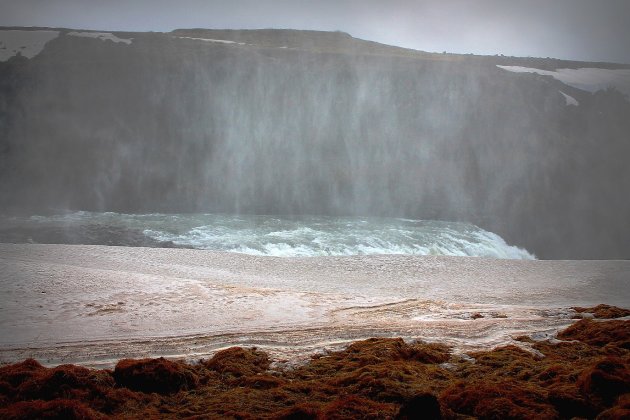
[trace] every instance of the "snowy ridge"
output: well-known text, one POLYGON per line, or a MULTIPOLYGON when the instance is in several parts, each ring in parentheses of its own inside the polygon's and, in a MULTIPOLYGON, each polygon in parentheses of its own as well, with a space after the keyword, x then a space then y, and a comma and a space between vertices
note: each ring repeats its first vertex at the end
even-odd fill
POLYGON ((132 39, 123 39, 116 36, 111 33, 101 32, 71 32, 66 35, 72 36, 81 37, 95 38, 104 41, 108 40, 116 43, 123 43, 129 45, 132 43, 132 39))
POLYGON ((210 39, 206 38, 186 37, 176 37, 174 38, 185 39, 196 40, 200 41, 217 43, 226 44, 246 45, 250 45, 248 44, 234 41, 230 40, 210 39))
POLYGON ((579 106, 579 102, 576 99, 569 95, 561 91, 558 92, 565 98, 566 104, 568 106, 579 106))
POLYGON ((59 31, 37 30, 0 30, 0 61, 6 61, 10 58, 19 54, 29 59, 34 57, 42 51, 46 43, 59 36, 59 31))
POLYGON ((558 69, 555 71, 544 70, 519 66, 507 66, 497 65, 497 67, 507 71, 519 73, 536 73, 545 76, 551 76, 565 84, 585 91, 594 92, 610 88, 614 88, 626 95, 630 96, 630 69, 612 69, 590 68, 568 69, 558 69))

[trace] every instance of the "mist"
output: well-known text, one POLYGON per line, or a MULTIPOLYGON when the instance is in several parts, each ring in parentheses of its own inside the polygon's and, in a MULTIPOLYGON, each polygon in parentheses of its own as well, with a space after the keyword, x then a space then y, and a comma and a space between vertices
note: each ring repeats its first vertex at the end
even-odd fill
POLYGON ((630 150, 628 142, 630 105, 623 93, 612 88, 592 93, 539 74, 514 73, 496 65, 523 65, 551 68, 576 67, 570 62, 420 53, 359 40, 340 32, 179 30, 170 34, 116 33, 119 42, 63 32, 30 61, 16 56, 1 65, 4 103, 2 193, 7 211, 63 209, 128 212, 201 212, 246 214, 381 216, 470 222, 496 233, 544 258, 627 258, 628 237, 623 227, 630 203, 623 193, 630 176, 624 160, 630 150), (565 95, 580 104, 568 105, 565 95))

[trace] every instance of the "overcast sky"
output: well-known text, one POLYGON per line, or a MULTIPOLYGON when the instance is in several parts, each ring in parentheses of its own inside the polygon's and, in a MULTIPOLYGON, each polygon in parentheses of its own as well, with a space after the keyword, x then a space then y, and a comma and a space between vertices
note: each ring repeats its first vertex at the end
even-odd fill
POLYGON ((345 31, 356 37, 425 51, 553 57, 581 60, 630 63, 630 0, 332 0, 19 0, 0 0, 0 26, 46 26, 104 30, 167 31, 178 28, 283 28, 345 31))

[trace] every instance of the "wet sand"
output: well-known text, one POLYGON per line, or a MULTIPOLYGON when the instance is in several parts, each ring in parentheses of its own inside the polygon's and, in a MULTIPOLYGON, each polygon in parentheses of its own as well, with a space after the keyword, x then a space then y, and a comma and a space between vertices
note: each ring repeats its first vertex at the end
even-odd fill
POLYGON ((525 334, 545 340, 572 322, 572 306, 587 306, 602 303, 630 307, 630 261, 545 261, 495 260, 467 257, 411 256, 368 256, 289 258, 263 257, 196 250, 64 245, 0 244, 0 362, 16 362, 31 356, 46 364, 77 363, 92 366, 112 366, 118 358, 170 356, 192 359, 207 356, 232 345, 255 345, 267 351, 275 361, 293 363, 307 358, 312 353, 341 348, 349 342, 374 336, 399 337, 444 343, 460 351, 482 350, 505 344, 525 345, 513 338, 525 334))

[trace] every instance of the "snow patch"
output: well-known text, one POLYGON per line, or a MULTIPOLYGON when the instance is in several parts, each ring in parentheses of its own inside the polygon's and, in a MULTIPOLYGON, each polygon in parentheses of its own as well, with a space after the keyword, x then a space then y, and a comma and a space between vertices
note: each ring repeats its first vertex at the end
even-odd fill
POLYGON ((132 39, 123 39, 116 36, 111 33, 101 32, 71 32, 67 34, 70 36, 84 37, 93 38, 99 39, 104 41, 107 40, 111 41, 115 43, 119 43, 121 42, 129 45, 132 43, 132 39))
POLYGON ((0 61, 6 61, 10 58, 18 54, 18 53, 27 58, 32 58, 42 51, 46 43, 55 38, 59 35, 59 31, 19 30, 0 30, 0 61))
POLYGON ((579 102, 574 98, 572 96, 568 95, 561 91, 559 91, 560 95, 561 93, 565 99, 567 107, 568 106, 579 106, 579 102))
POLYGON ((496 66, 507 71, 521 73, 535 73, 547 76, 551 76, 565 84, 589 92, 594 92, 612 87, 624 94, 630 96, 630 69, 612 69, 590 68, 568 69, 558 69, 555 71, 544 70, 519 66, 506 66, 498 65, 496 66))
POLYGON ((247 45, 246 43, 238 42, 230 40, 210 39, 206 38, 186 37, 178 37, 176 38, 184 39, 188 39, 201 41, 208 42, 219 43, 226 44, 247 45))
MULTIPOLYGON (((206 42, 225 44, 239 45, 244 46, 259 46, 256 44, 252 44, 230 40, 214 39, 205 38, 191 37, 180 36, 176 36, 172 38, 187 39, 206 42)), ((287 49, 295 49, 288 46, 272 47, 267 46, 266 48, 287 49)))

